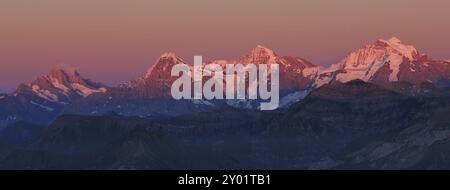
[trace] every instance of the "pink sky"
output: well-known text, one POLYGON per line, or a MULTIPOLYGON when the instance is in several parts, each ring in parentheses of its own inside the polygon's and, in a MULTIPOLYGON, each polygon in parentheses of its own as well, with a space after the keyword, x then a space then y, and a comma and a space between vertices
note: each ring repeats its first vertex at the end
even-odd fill
POLYGON ((379 38, 388 38, 395 35, 406 43, 415 45, 420 51, 438 59, 450 59, 450 18, 448 14, 449 0, 381 0, 373 1, 349 0, 284 0, 276 1, 254 0, 230 0, 222 1, 200 0, 181 1, 171 0, 155 0, 151 1, 135 0, 79 0, 75 1, 63 0, 1 0, 0 8, 0 91, 11 91, 20 83, 30 81, 41 75, 46 74, 55 65, 63 63, 78 67, 81 73, 91 79, 112 85, 141 76, 160 54, 167 51, 174 51, 191 63, 194 54, 203 55, 205 60, 220 59, 235 59, 245 54, 259 43, 275 50, 279 55, 291 55, 303 57, 318 65, 329 65, 342 59, 347 53, 379 38))

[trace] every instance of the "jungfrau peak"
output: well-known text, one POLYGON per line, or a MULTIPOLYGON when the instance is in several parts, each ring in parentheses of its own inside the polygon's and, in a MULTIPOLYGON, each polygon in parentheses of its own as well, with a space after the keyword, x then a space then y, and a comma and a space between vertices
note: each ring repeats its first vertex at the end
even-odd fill
POLYGON ((436 61, 429 58, 424 55, 420 55, 416 48, 410 45, 406 45, 395 36, 387 40, 380 39, 373 43, 348 54, 343 60, 336 64, 332 65, 328 68, 323 69, 319 72, 319 76, 316 80, 316 86, 320 86, 335 80, 342 82, 346 82, 357 79, 367 82, 371 82, 379 84, 387 84, 400 81, 416 84, 423 82, 435 82, 442 78, 447 79, 449 75, 448 71, 448 66, 442 64, 444 61, 436 61))
POLYGON ((64 95, 72 96, 76 94, 81 96, 86 97, 94 93, 105 92, 106 88, 102 84, 94 82, 88 79, 83 78, 79 73, 76 68, 68 66, 57 65, 52 71, 50 75, 46 76, 51 82, 54 87, 62 91, 64 95))

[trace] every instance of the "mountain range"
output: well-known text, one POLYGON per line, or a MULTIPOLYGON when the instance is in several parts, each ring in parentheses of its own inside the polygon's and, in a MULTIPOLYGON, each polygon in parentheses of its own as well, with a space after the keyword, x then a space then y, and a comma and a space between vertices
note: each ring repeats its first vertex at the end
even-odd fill
POLYGON ((49 73, 28 84, 22 84, 11 94, 0 94, 0 169, 228 169, 436 169, 449 169, 450 149, 450 120, 448 116, 450 109, 450 62, 428 58, 412 46, 403 44, 397 37, 386 40, 380 40, 349 53, 343 60, 328 67, 318 66, 300 57, 280 56, 272 50, 260 45, 239 59, 207 61, 204 65, 214 63, 221 65, 242 63, 269 64, 278 63, 280 67, 280 109, 260 112, 252 101, 202 100, 174 100, 170 95, 170 86, 176 78, 169 75, 172 66, 179 63, 188 63, 174 53, 164 53, 142 76, 114 87, 109 87, 82 77, 76 69, 65 66, 57 66, 49 73))
MULTIPOLYGON (((114 87, 109 87, 82 77, 76 69, 68 66, 56 66, 49 74, 39 77, 33 82, 26 84, 22 84, 12 93, 0 96, 0 126, 5 126, 9 123, 21 120, 42 124, 47 124, 61 114, 101 115, 112 111, 125 116, 155 117, 177 115, 193 112, 213 110, 225 104, 241 108, 255 108, 255 102, 245 100, 229 101, 216 100, 212 101, 200 100, 173 100, 170 95, 170 89, 172 82, 177 78, 170 75, 172 66, 179 63, 188 63, 174 53, 170 52, 162 54, 146 73, 142 76, 114 87)), ((215 63, 220 65, 241 63, 268 64, 276 63, 280 65, 280 107, 285 108, 306 97, 309 93, 326 84, 337 82, 345 83, 356 79, 375 84, 400 92, 409 94, 424 93, 424 86, 448 86, 450 77, 450 62, 442 60, 434 60, 419 52, 415 47, 403 43, 396 36, 386 40, 380 40, 349 53, 343 60, 328 67, 318 66, 301 57, 287 56, 280 56, 271 49, 258 45, 247 54, 236 60, 218 60, 205 62, 205 64, 215 63)))

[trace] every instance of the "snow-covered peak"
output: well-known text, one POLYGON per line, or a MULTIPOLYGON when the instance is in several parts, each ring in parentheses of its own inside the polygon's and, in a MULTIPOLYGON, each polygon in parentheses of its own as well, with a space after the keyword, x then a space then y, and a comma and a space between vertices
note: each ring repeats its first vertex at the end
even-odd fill
POLYGON ((58 65, 53 68, 49 74, 39 77, 34 81, 27 85, 19 86, 19 88, 15 91, 20 94, 26 94, 30 91, 35 95, 40 98, 44 101, 63 104, 67 104, 73 100, 82 97, 86 97, 94 93, 102 93, 107 91, 107 88, 103 85, 82 77, 78 72, 76 68, 74 67, 63 65, 58 65))
POLYGON ((403 44, 401 40, 396 37, 391 37, 391 38, 387 40, 379 39, 378 41, 383 43, 394 50, 400 55, 404 56, 411 60, 415 59, 414 58, 414 54, 415 56, 418 52, 414 46, 408 45, 403 44))
POLYGON ((182 58, 176 55, 175 53, 171 52, 168 52, 161 54, 159 58, 157 59, 156 63, 160 63, 169 61, 177 63, 182 63, 184 62, 182 58))
MULTIPOLYGON (((48 75, 41 77, 41 81, 40 79, 34 82, 38 83, 42 83, 44 81, 49 81, 52 85, 53 86, 61 90, 66 94, 68 94, 71 88, 71 84, 76 83, 85 83, 86 79, 83 78, 79 73, 75 67, 64 65, 56 65, 51 71, 48 75)), ((45 86, 43 85, 41 84, 41 86, 45 86)))
POLYGON ((157 72, 169 72, 169 74, 172 67, 173 66, 180 63, 185 63, 183 59, 176 55, 175 53, 171 52, 165 52, 167 53, 163 53, 152 66, 147 71, 144 77, 145 78, 147 78, 151 76, 152 72, 156 71, 157 72))
POLYGON ((316 87, 334 80, 342 82, 346 82, 357 79, 369 82, 375 82, 381 84, 385 84, 391 82, 404 81, 416 84, 423 81, 434 81, 438 75, 447 75, 445 74, 435 74, 445 72, 438 66, 439 62, 434 61, 419 53, 414 46, 405 44, 398 38, 392 37, 386 40, 380 39, 375 42, 375 43, 367 45, 350 53, 341 61, 325 69, 319 71, 319 77, 316 81, 316 87), (437 66, 433 67, 431 63, 436 63, 437 66), (416 72, 421 70, 423 72, 416 72))
POLYGON ((401 40, 396 37, 392 37, 386 40, 380 39, 373 44, 370 44, 363 47, 350 53, 341 61, 322 71, 323 74, 328 73, 328 79, 332 79, 329 77, 336 77, 336 80, 343 82, 347 82, 352 80, 359 79, 367 82, 368 81, 373 79, 375 75, 383 66, 387 65, 389 68, 388 72, 389 76, 387 76, 389 81, 398 81, 398 74, 404 57, 410 60, 414 60, 418 55, 417 51, 413 46, 404 44, 401 40))
POLYGON ((277 55, 274 51, 266 47, 261 45, 258 45, 254 48, 253 49, 249 55, 249 56, 254 57, 259 57, 263 56, 272 57, 276 57, 277 55))
POLYGON ((2 99, 6 97, 8 95, 5 93, 1 93, 0 91, 0 99, 2 99))

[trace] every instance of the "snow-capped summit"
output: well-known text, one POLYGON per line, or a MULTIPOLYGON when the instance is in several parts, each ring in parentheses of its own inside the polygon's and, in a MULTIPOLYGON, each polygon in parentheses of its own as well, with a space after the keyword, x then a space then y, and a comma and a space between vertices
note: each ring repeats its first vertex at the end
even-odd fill
POLYGON ((107 88, 103 85, 99 83, 93 82, 91 80, 83 78, 74 67, 72 67, 57 65, 59 66, 54 67, 49 74, 39 77, 34 81, 28 84, 24 85, 20 85, 18 89, 13 93, 17 96, 25 96, 31 98, 38 98, 33 101, 36 102, 51 102, 61 104, 67 104, 74 100, 79 98, 86 97, 94 93, 106 92, 107 88))
POLYGON ((332 65, 328 68, 323 69, 319 72, 319 76, 316 80, 316 86, 320 86, 334 80, 342 82, 346 82, 357 79, 367 82, 372 82, 380 84, 386 84, 392 82, 402 81, 414 84, 424 82, 431 82, 443 79, 447 79, 449 75, 448 70, 448 66, 442 64, 444 61, 436 61, 431 59, 424 55, 420 55, 418 51, 414 46, 404 44, 399 38, 393 37, 387 40, 379 39, 375 43, 367 45, 350 53, 340 62, 332 65))
POLYGON ((256 47, 252 49, 249 53, 239 59, 235 60, 218 60, 210 62, 220 65, 223 67, 227 64, 257 64, 255 65, 264 64, 278 64, 280 73, 280 89, 286 89, 299 88, 301 89, 308 88, 314 79, 313 79, 317 72, 318 67, 305 59, 299 57, 287 56, 281 56, 271 49, 261 45, 257 45, 256 47))
POLYGON ((176 59, 179 58, 176 54, 177 53, 171 52, 164 52, 166 53, 162 53, 158 59, 159 61, 159 59, 172 58, 176 59))
POLYGON ((391 37, 391 38, 387 40, 379 39, 378 42, 383 43, 390 47, 391 48, 396 51, 395 53, 399 54, 406 57, 411 60, 413 60, 418 54, 418 52, 414 46, 408 45, 403 44, 401 40, 396 37, 391 37))
MULTIPOLYGON (((261 45, 258 45, 249 52, 249 53, 237 60, 224 60, 206 61, 202 64, 210 64, 212 63, 220 65, 224 68, 226 64, 269 64, 280 64, 280 89, 304 89, 309 88, 312 84, 317 71, 317 66, 302 58, 298 57, 284 56, 280 56, 271 49, 261 45)), ((146 73, 144 76, 122 84, 119 86, 126 89, 139 97, 171 97, 170 91, 171 85, 178 77, 171 76, 171 70, 174 65, 182 63, 191 65, 172 52, 168 52, 161 55, 146 73)))
POLYGON ((47 75, 41 76, 35 80, 27 84, 20 84, 17 89, 9 95, 0 98, 0 125, 18 120, 25 120, 46 123, 61 113, 62 109, 67 107, 67 105, 79 100, 83 99, 93 94, 101 93, 102 94, 107 91, 107 87, 101 84, 82 77, 77 70, 73 67, 58 65, 51 70, 47 75))
POLYGON ((256 47, 251 50, 251 52, 239 60, 238 62, 242 64, 247 64, 251 63, 256 64, 267 64, 276 63, 278 56, 274 51, 266 47, 261 45, 257 45, 256 47))
POLYGON ((309 88, 312 84, 317 73, 319 67, 313 64, 304 58, 291 56, 281 56, 273 50, 261 45, 257 45, 251 52, 242 58, 233 63, 240 63, 269 64, 273 64, 275 63, 279 65, 280 73, 280 89, 304 89, 309 88))
POLYGON ((258 45, 252 50, 250 55, 253 57, 258 57, 265 56, 272 57, 276 57, 277 55, 273 50, 266 47, 262 45, 258 45))
POLYGON ((170 87, 172 83, 177 78, 171 76, 171 70, 174 65, 186 62, 183 59, 172 52, 166 52, 159 56, 155 63, 148 69, 145 75, 136 79, 123 83, 118 86, 121 88, 126 88, 130 89, 135 92, 135 95, 142 97, 165 97, 170 96, 170 87))
POLYGON ((170 76, 170 72, 172 67, 173 66, 180 63, 184 63, 183 59, 176 55, 175 53, 171 52, 167 52, 160 55, 160 56, 157 60, 147 71, 144 77, 145 78, 153 77, 152 76, 152 72, 153 74, 158 73, 163 73, 168 72, 170 76))
MULTIPOLYGON (((260 45, 255 46, 249 53, 237 60, 218 60, 210 62, 220 65, 223 67, 227 64, 254 64, 256 65, 265 64, 269 65, 274 64, 279 64, 279 80, 282 105, 288 105, 294 100, 301 99, 307 90, 308 91, 312 86, 319 67, 315 65, 303 58, 291 56, 281 56, 273 50, 267 47, 260 45)), ((232 106, 243 107, 252 107, 250 101, 239 101, 231 103, 232 106)))

